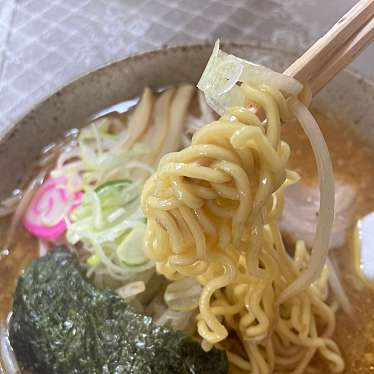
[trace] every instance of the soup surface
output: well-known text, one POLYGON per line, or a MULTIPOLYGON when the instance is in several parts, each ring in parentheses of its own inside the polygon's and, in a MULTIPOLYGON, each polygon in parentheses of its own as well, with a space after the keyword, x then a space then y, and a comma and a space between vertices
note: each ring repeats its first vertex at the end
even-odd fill
MULTIPOLYGON (((343 206, 345 198, 352 199, 351 206, 351 220, 347 223, 348 231, 344 243, 337 248, 332 250, 333 259, 338 265, 339 276, 347 293, 354 310, 352 319, 339 310, 337 314, 335 339, 342 351, 346 362, 346 373, 370 373, 374 371, 374 291, 363 282, 358 275, 354 264, 353 233, 356 221, 374 210, 374 191, 372 187, 374 183, 373 167, 374 163, 374 148, 362 141, 352 128, 332 116, 314 109, 314 114, 321 128, 327 142, 334 168, 336 191, 344 187, 353 191, 352 196, 348 192, 341 200, 336 199, 336 212, 340 210, 339 203, 343 206)), ((315 166, 311 148, 305 135, 297 124, 289 123, 284 129, 283 137, 291 146, 291 153, 290 166, 298 171, 302 177, 303 183, 314 186, 315 180, 315 166)))
MULTIPOLYGON (((374 148, 367 145, 357 136, 351 128, 332 116, 315 109, 313 112, 325 136, 332 157, 336 181, 336 190, 341 191, 341 197, 336 199, 337 219, 343 220, 332 242, 336 248, 332 249, 332 259, 337 265, 338 273, 354 309, 354 319, 349 318, 341 311, 337 311, 337 326, 335 332, 335 339, 342 351, 346 364, 346 373, 370 373, 374 371, 374 291, 358 276, 354 261, 352 239, 355 223, 360 218, 374 211, 374 174, 372 168, 374 164, 374 148)), ((37 241, 20 227, 16 241, 9 251, 5 249, 0 252, 0 319, 4 319, 11 309, 12 293, 16 285, 17 277, 25 266, 34 258, 38 256, 37 241)), ((295 204, 304 203, 306 207, 313 203, 317 186, 315 165, 311 148, 306 137, 297 123, 289 122, 283 128, 283 139, 290 144, 292 152, 289 166, 299 172, 302 177, 302 184, 301 191, 297 191, 289 197, 295 204)), ((293 222, 289 228, 285 222, 285 230, 289 229, 292 241, 292 230, 300 231, 302 235, 308 236, 308 230, 301 221, 298 228, 293 222)), ((0 238, 4 238, 9 223, 8 219, 3 219, 0 226, 0 238)), ((295 214, 305 214, 305 220, 310 212, 307 208, 304 210, 299 207, 301 211, 296 209, 295 214)), ((327 372, 326 367, 321 367, 321 372, 327 372)))

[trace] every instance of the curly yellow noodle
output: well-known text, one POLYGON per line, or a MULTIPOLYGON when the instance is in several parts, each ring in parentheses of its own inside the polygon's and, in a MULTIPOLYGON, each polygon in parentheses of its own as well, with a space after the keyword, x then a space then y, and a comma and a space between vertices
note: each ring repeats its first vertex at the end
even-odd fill
POLYGON ((287 99, 282 92, 269 86, 251 86, 243 82, 239 88, 244 93, 246 106, 229 108, 221 118, 203 127, 193 135, 191 145, 184 150, 163 156, 156 172, 146 183, 142 195, 142 207, 148 219, 145 243, 147 255, 156 261, 157 271, 172 280, 188 277, 194 277, 202 286, 195 323, 203 349, 208 350, 215 345, 226 350, 231 366, 230 373, 302 373, 312 369, 310 363, 317 352, 324 358, 333 372, 343 372, 344 364, 340 351, 332 339, 335 326, 334 304, 329 304, 327 266, 322 272, 319 278, 304 291, 277 304, 279 296, 307 267, 310 256, 303 242, 297 241, 293 257, 286 251, 278 224, 284 205, 284 188, 300 180, 297 173, 287 168, 291 148, 280 139, 281 124, 292 117, 287 99))

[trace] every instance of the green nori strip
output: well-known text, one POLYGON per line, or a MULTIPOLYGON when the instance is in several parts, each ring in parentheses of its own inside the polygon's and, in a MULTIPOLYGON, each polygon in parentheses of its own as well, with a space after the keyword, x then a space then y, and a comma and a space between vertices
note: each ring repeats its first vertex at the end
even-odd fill
POLYGON ((59 247, 47 255, 34 261, 19 279, 14 299, 13 310, 9 328, 10 340, 21 366, 39 374, 72 374, 76 373, 109 374, 165 374, 171 373, 184 374, 228 373, 228 362, 225 352, 215 349, 206 354, 193 339, 179 332, 155 325, 151 318, 138 313, 111 290, 97 290, 87 280, 76 256, 63 247, 59 247))

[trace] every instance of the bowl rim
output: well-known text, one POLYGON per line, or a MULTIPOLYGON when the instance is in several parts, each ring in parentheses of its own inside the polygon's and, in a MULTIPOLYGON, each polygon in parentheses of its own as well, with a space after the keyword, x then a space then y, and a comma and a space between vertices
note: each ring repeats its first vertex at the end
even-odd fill
MULTIPOLYGON (((116 65, 131 61, 135 62, 151 58, 155 55, 160 55, 180 51, 184 52, 187 50, 199 50, 214 46, 214 41, 207 41, 205 42, 195 42, 172 46, 163 46, 159 48, 132 54, 126 56, 111 60, 99 65, 88 71, 77 75, 66 81, 39 99, 9 124, 0 134, 0 146, 8 141, 23 125, 24 119, 50 99, 58 95, 63 95, 65 91, 82 81, 102 72, 116 65)), ((278 52, 285 54, 296 59, 301 52, 294 49, 282 48, 269 43, 258 40, 243 43, 242 42, 222 41, 220 46, 231 48, 253 48, 278 52)), ((363 81, 374 91, 374 80, 364 76, 358 72, 350 68, 345 68, 344 72, 352 77, 353 79, 363 81)))

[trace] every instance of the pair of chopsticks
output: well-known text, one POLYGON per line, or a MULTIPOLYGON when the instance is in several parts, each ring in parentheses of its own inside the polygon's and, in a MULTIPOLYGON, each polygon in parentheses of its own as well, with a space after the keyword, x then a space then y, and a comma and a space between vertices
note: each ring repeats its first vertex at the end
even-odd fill
POLYGON ((321 38, 289 67, 283 74, 291 76, 304 83, 308 82, 313 94, 317 93, 341 70, 356 58, 360 52, 372 42, 374 41, 374 0, 361 0, 349 11, 321 38))

